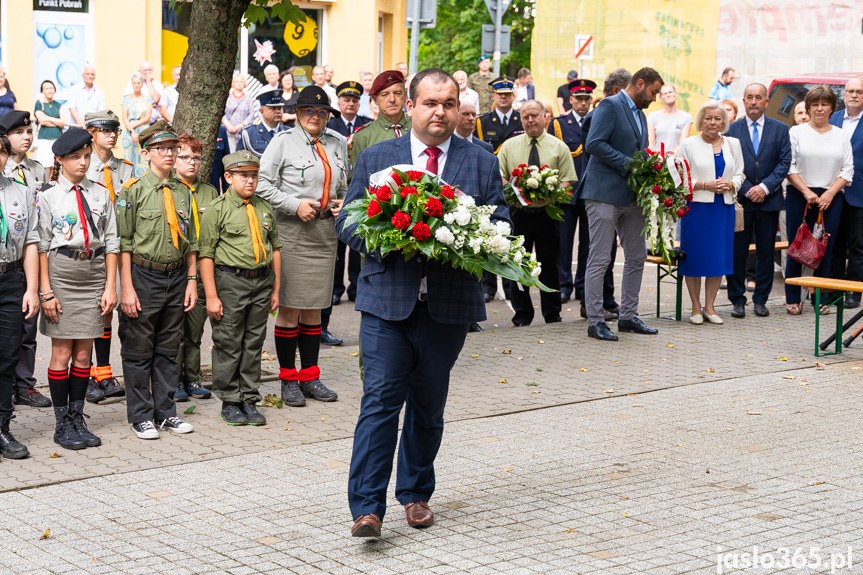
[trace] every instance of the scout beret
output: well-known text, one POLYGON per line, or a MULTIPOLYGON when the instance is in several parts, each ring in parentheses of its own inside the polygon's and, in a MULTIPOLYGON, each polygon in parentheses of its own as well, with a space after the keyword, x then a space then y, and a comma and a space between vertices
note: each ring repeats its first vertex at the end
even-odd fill
POLYGON ((364 92, 362 85, 354 81, 347 81, 340 84, 336 89, 337 97, 346 96, 354 96, 359 98, 364 92))
POLYGON ((143 149, 165 141, 178 141, 179 137, 173 130, 171 125, 163 119, 160 119, 139 134, 139 141, 143 149))
POLYGON ((514 79, 504 74, 493 80, 489 84, 492 88, 494 93, 512 93, 514 90, 514 79))
POLYGON ((375 79, 369 93, 370 96, 374 96, 381 91, 397 83, 405 84, 405 80, 404 75, 400 72, 396 70, 388 70, 378 75, 375 79))
POLYGON ((259 159, 253 154, 246 150, 240 150, 223 157, 222 161, 225 171, 251 170, 252 169, 257 170, 259 167, 259 159))
POLYGON ((283 91, 280 89, 272 89, 259 93, 256 97, 262 107, 282 107, 285 103, 282 97, 283 91))
POLYGON ((585 94, 590 95, 596 89, 597 85, 595 82, 585 79, 576 79, 569 82, 567 85, 572 95, 585 94))
POLYGON ((85 113, 85 127, 89 128, 93 127, 97 128, 112 129, 118 129, 120 126, 120 119, 112 110, 103 110, 101 111, 85 113))
POLYGON ((575 70, 570 70, 567 75, 567 80, 570 81, 575 79, 578 78, 578 72, 575 70))
POLYGON ((315 85, 311 85, 302 89, 295 103, 288 108, 293 111, 298 108, 309 107, 317 107, 326 109, 332 113, 335 117, 341 117, 341 112, 336 108, 332 107, 329 103, 329 96, 323 89, 315 85))
POLYGON ((26 111, 12 110, 0 117, 0 127, 7 133, 17 128, 31 125, 30 113, 26 111))
POLYGON ((64 156, 81 149, 92 144, 93 137, 87 130, 77 127, 73 127, 65 132, 55 140, 52 146, 52 152, 58 156, 64 156))

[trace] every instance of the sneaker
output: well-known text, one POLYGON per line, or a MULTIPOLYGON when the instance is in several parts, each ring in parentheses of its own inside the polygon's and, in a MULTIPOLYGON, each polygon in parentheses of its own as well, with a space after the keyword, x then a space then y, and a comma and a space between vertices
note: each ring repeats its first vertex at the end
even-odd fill
POLYGON ((336 401, 338 398, 337 393, 329 389, 317 378, 307 382, 300 383, 300 388, 303 395, 319 401, 328 402, 336 401))
POLYGON ((248 422, 246 417, 241 409, 239 404, 223 402, 220 415, 221 420, 229 425, 236 426, 246 425, 248 422))
POLYGON ((185 402, 189 400, 189 396, 186 390, 184 385, 180 383, 177 385, 177 389, 174 391, 173 400, 176 402, 185 402))
POLYGON ((103 389, 101 389, 94 378, 90 378, 89 381, 85 397, 88 402, 96 404, 102 401, 107 397, 103 389))
POLYGON ((211 392, 201 385, 200 381, 196 381, 192 382, 187 382, 185 385, 185 389, 188 395, 194 398, 199 399, 209 399, 211 396, 211 392))
POLYGON ((109 377, 97 383, 98 387, 103 391, 106 398, 117 397, 121 397, 125 396, 125 388, 118 385, 114 377, 109 377))
POLYGON ((149 440, 154 439, 158 439, 160 435, 158 430, 152 421, 143 421, 145 422, 136 423, 131 426, 133 430, 139 438, 149 440))
POLYGON ((27 388, 19 387, 13 397, 14 403, 18 405, 27 405, 33 407, 49 407, 53 405, 50 399, 46 397, 37 390, 33 388, 27 388))
POLYGON ((164 419, 158 429, 168 429, 174 433, 181 434, 189 433, 193 431, 193 426, 177 417, 175 416, 164 419))
POLYGON ((242 412, 249 425, 253 425, 258 426, 267 424, 265 416, 258 412, 255 405, 252 403, 242 403, 241 408, 242 412))
POLYGON ((295 380, 281 380, 281 397, 285 405, 293 407, 304 407, 306 403, 304 396, 299 386, 299 382, 295 380))

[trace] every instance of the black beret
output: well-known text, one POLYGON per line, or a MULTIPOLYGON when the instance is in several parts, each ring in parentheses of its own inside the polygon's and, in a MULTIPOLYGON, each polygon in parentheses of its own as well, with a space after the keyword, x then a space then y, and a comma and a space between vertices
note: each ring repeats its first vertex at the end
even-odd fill
POLYGON ((19 127, 30 126, 32 123, 29 111, 12 110, 0 117, 0 128, 4 129, 7 133, 19 127))
POLYGON ((55 140, 52 146, 52 152, 58 156, 64 156, 81 149, 92 144, 92 136, 87 130, 76 127, 72 127, 55 140))

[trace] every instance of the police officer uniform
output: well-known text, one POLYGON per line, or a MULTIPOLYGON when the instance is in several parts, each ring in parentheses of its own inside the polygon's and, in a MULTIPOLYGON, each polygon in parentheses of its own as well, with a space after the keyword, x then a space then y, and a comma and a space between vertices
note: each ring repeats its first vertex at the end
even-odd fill
MULTIPOLYGON (((267 421, 254 407, 262 398, 259 391, 262 347, 264 343, 275 275, 271 268, 275 252, 282 247, 272 206, 254 193, 245 199, 230 187, 226 192, 211 203, 202 217, 199 241, 199 258, 212 260, 214 283, 206 287, 216 293, 224 308, 221 319, 211 318, 213 334, 213 392, 223 401, 222 420, 231 425, 263 425, 267 421)), ((226 172, 258 172, 259 160, 247 151, 237 151, 223 158, 226 172)))
MULTIPOLYGON (((51 402, 35 389, 36 381, 34 374, 35 367, 36 349, 37 316, 25 320, 21 351, 15 371, 14 403, 43 407, 51 406, 51 402)), ((38 204, 38 191, 47 179, 44 167, 38 162, 25 155, 19 164, 10 155, 3 172, 5 176, 27 187, 33 192, 35 199, 38 204)), ((29 112, 14 110, 0 117, 0 129, 4 134, 21 127, 33 127, 29 112)))
MULTIPOLYGON (((268 126, 264 120, 261 119, 241 130, 237 143, 237 151, 247 150, 253 153, 256 157, 260 158, 275 135, 287 129, 281 121, 277 121, 275 127, 268 126)), ((259 93, 257 99, 261 107, 276 108, 281 110, 284 104, 282 97, 282 90, 277 89, 259 93)))
MULTIPOLYGON (((131 264, 129 272, 141 309, 133 319, 121 310, 119 331, 127 402, 127 418, 138 436, 145 439, 158 439, 158 431, 153 424, 154 420, 176 433, 192 432, 192 426, 176 417, 176 405, 169 395, 176 387, 179 376, 177 358, 183 328, 184 298, 187 282, 198 277, 187 277, 186 254, 197 251, 197 240, 192 228, 194 224, 189 204, 188 189, 171 175, 164 182, 149 169, 140 179, 127 180, 117 198, 117 221, 121 252, 129 253, 131 264)), ((177 145, 178 137, 167 122, 161 119, 140 134, 141 145, 145 148, 163 145, 177 145)))

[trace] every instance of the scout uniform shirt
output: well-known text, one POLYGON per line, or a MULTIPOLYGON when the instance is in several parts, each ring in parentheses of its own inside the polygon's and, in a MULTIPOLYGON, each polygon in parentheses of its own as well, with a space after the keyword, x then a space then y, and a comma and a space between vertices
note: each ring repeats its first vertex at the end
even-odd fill
POLYGON ((200 235, 200 221, 209 206, 219 195, 216 189, 208 183, 205 183, 198 178, 190 184, 185 181, 175 174, 174 176, 178 179, 181 184, 178 189, 181 191, 187 191, 192 216, 190 219, 191 227, 195 232, 195 239, 199 239, 200 235))
POLYGON ((46 173, 44 168, 40 163, 25 156, 24 160, 18 165, 10 155, 3 174, 9 178, 18 182, 26 186, 35 192, 46 182, 46 173))
POLYGON ((4 176, 0 176, 0 222, 0 262, 5 263, 13 262, 22 259, 25 245, 38 243, 40 239, 38 228, 37 211, 34 193, 28 188, 4 176))
POLYGON ((108 189, 100 184, 92 182, 85 177, 78 185, 82 190, 82 202, 79 207, 78 195, 73 184, 61 175, 58 181, 44 186, 40 192, 39 213, 38 217, 40 238, 39 245, 39 253, 46 253, 50 250, 65 247, 75 250, 86 251, 88 245, 91 252, 104 246, 106 253, 119 253, 119 240, 116 227, 116 218, 108 189), (81 210, 89 210, 89 218, 82 218, 81 210), (88 226, 86 240, 84 232, 84 225, 88 226), (97 233, 93 234, 93 227, 97 233))
POLYGON ((141 258, 163 264, 173 263, 183 258, 188 253, 197 251, 197 242, 190 226, 191 216, 189 208, 188 189, 172 176, 164 183, 149 169, 140 179, 127 180, 117 196, 117 223, 121 252, 129 252, 141 258), (163 189, 164 185, 170 189, 180 230, 177 248, 173 244, 171 231, 166 210, 163 189))
POLYGON ((411 130, 412 124, 410 120, 404 113, 400 120, 394 124, 381 115, 374 121, 358 128, 353 135, 351 139, 349 151, 350 155, 350 167, 352 172, 356 165, 360 152, 372 146, 377 143, 405 135, 411 130), (399 125, 398 131, 392 126, 399 125))
POLYGON ((269 266, 273 259, 273 249, 281 249, 282 245, 276 227, 273 207, 266 201, 254 194, 244 201, 232 188, 213 201, 202 218, 198 258, 212 258, 215 265, 224 265, 242 269, 257 269, 269 266), (264 253, 260 253, 256 262, 251 224, 247 204, 253 207, 259 227, 264 253))
POLYGON ((105 164, 94 152, 91 156, 91 163, 86 175, 91 182, 96 182, 103 185, 108 189, 110 197, 112 203, 116 202, 116 197, 125 182, 133 177, 134 173, 134 164, 128 161, 112 156, 105 164))

